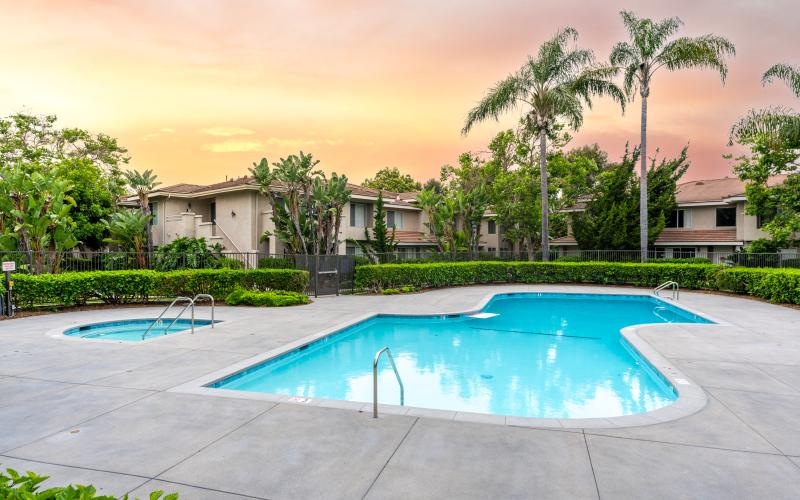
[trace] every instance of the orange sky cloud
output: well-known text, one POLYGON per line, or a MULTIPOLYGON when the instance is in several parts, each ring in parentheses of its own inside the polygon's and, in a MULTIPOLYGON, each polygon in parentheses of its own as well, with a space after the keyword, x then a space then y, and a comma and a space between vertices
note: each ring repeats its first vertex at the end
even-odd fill
MULTIPOLYGON (((459 134, 466 112, 491 84, 518 68, 528 54, 563 25, 571 25, 581 33, 580 45, 594 49, 598 58, 606 58, 612 43, 625 37, 617 12, 623 7, 651 17, 677 15, 685 21, 684 34, 718 33, 729 37, 738 46, 725 87, 711 72, 658 73, 650 99, 651 143, 669 156, 688 143, 692 164, 689 179, 729 175, 727 132, 732 122, 750 108, 773 104, 798 105, 782 83, 762 89, 758 77, 772 62, 800 63, 796 50, 800 42, 800 7, 793 1, 756 2, 752 0, 647 2, 507 1, 378 2, 372 1, 186 1, 0 2, 5 46, 0 53, 0 113, 7 114, 20 110, 58 115, 63 126, 77 126, 114 135, 131 150, 133 168, 153 168, 164 182, 209 183, 244 174, 252 163, 265 156, 272 161, 301 150, 313 153, 325 170, 343 172, 357 183, 383 166, 396 166, 422 180, 438 175, 438 168, 466 150, 483 151, 493 134, 516 123, 512 115, 502 122, 481 124, 466 138, 459 134)), ((636 100, 624 116, 608 102, 597 102, 570 146, 596 141, 614 156, 621 154, 626 141, 638 144, 639 104, 636 100)))

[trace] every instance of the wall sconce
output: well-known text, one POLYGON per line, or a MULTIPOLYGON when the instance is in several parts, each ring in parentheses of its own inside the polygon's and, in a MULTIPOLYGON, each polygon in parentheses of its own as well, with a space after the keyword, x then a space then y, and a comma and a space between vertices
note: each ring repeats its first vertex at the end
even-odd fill
POLYGON ((231 216, 234 217, 236 217, 236 212, 232 210, 231 212, 231 216))

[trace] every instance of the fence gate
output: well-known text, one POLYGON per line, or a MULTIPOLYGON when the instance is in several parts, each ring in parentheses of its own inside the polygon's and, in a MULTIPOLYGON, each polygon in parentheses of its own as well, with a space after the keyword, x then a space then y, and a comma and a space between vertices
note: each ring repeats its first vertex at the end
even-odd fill
POLYGON ((295 267, 309 272, 310 280, 307 293, 315 296, 324 295, 337 295, 343 291, 352 290, 355 261, 354 257, 344 255, 295 255, 295 267))

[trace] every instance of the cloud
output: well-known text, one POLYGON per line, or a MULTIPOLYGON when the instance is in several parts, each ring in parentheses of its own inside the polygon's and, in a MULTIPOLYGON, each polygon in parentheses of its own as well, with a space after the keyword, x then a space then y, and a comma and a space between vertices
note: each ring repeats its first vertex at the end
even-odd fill
POLYGON ((264 142, 257 140, 224 140, 226 141, 203 144, 202 149, 214 153, 230 153, 247 152, 260 151, 264 149, 264 142))
POLYGON ((344 141, 340 139, 310 139, 288 138, 271 137, 266 140, 266 145, 274 145, 282 147, 299 147, 320 145, 335 146, 341 145, 344 141))
POLYGON ((144 134, 141 138, 141 140, 146 141, 169 134, 172 134, 176 132, 176 130, 168 127, 164 127, 155 132, 144 134))
POLYGON ((204 134, 219 137, 230 137, 244 135, 253 135, 254 131, 248 129, 236 127, 211 127, 200 130, 200 132, 204 134))

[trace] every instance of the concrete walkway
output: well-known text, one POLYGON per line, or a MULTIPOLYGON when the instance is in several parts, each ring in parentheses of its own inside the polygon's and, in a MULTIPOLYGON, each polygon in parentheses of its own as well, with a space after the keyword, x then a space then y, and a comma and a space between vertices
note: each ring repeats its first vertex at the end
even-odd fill
MULTIPOLYGON (((646 341, 706 391, 709 401, 704 409, 688 417, 656 425, 611 429, 542 429, 462 422, 403 415, 384 415, 379 419, 351 410, 167 392, 171 388, 260 353, 371 312, 440 313, 470 309, 489 293, 527 290, 647 293, 632 289, 542 285, 455 288, 405 296, 349 296, 321 298, 309 306, 279 309, 218 308, 219 327, 195 335, 181 334, 137 345, 57 339, 44 335, 51 329, 104 320, 155 316, 161 308, 122 309, 58 314, 0 322, 0 466, 52 475, 50 483, 92 483, 104 494, 146 497, 150 490, 178 491, 186 499, 283 498, 771 498, 797 498, 800 493, 800 310, 734 297, 682 292, 680 304, 727 321, 732 325, 666 325, 642 334, 646 341)), ((198 307, 198 317, 205 317, 209 309, 198 307)))

